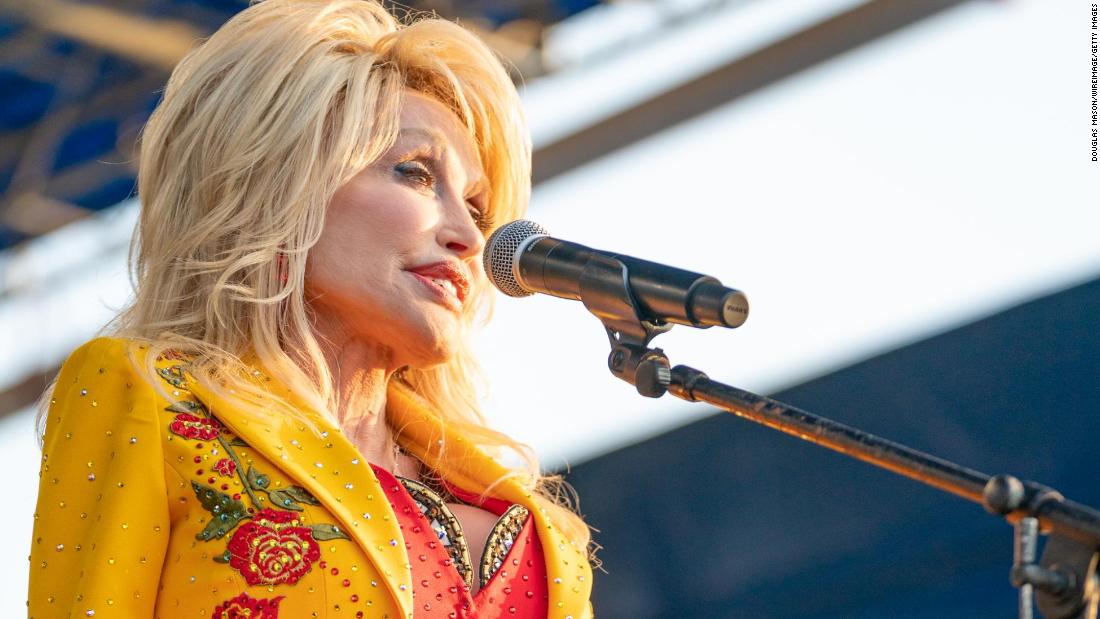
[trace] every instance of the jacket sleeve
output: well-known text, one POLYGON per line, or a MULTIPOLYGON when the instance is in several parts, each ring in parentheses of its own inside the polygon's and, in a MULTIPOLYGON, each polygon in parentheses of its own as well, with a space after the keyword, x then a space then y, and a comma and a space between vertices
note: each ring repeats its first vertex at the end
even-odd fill
POLYGON ((132 342, 103 338, 91 341, 73 353, 61 368, 48 410, 40 472, 39 490, 31 544, 28 616, 34 619, 81 617, 147 619, 153 617, 160 575, 169 537, 169 513, 157 395, 149 382, 135 371, 129 352, 132 342))

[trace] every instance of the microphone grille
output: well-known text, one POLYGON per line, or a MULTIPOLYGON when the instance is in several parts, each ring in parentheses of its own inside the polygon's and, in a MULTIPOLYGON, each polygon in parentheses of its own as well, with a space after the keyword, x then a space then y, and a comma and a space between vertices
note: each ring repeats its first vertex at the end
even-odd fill
POLYGON ((529 239, 548 235, 548 231, 537 223, 527 220, 516 220, 501 226, 488 239, 483 254, 483 264, 489 280, 504 294, 514 297, 521 297, 534 294, 521 286, 517 280, 516 271, 518 264, 518 251, 529 239))

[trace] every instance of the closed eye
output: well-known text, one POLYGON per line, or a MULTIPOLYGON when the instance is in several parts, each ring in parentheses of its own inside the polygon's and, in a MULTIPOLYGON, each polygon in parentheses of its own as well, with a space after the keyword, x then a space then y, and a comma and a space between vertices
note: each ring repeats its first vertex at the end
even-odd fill
POLYGON ((402 162, 396 165, 395 169, 403 178, 424 188, 433 188, 435 185, 435 176, 427 165, 420 161, 415 159, 402 162))
POLYGON ((480 203, 480 199, 472 199, 467 199, 467 203, 471 217, 478 228, 483 231, 489 230, 492 226, 492 220, 486 212, 485 207, 480 203))

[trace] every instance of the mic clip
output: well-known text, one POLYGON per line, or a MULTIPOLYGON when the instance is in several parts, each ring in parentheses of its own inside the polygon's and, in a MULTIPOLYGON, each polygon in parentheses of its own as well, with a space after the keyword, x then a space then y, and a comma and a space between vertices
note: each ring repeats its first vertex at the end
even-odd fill
POLYGON ((645 320, 629 283, 629 271, 627 265, 618 259, 596 253, 586 262, 579 279, 581 299, 587 309, 601 321, 605 328, 612 349, 608 359, 609 369, 615 376, 635 386, 639 394, 656 399, 666 393, 671 380, 670 361, 661 349, 648 346, 654 337, 671 329, 672 323, 645 320))

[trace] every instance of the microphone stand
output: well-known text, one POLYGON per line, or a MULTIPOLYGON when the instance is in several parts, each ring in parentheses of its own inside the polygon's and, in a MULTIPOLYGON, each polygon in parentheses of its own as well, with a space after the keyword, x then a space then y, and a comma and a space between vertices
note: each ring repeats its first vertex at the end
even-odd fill
POLYGON ((666 392, 689 402, 705 402, 741 417, 849 456, 982 505, 989 513, 1003 517, 1014 526, 1014 557, 1009 579, 1019 591, 1019 619, 1032 619, 1035 605, 1046 619, 1096 619, 1100 601, 1100 579, 1096 570, 1100 559, 1100 511, 1065 499, 1054 489, 1005 474, 991 476, 753 393, 712 380, 705 373, 682 364, 672 368, 663 350, 649 347, 651 340, 673 326, 644 318, 648 315, 629 288, 628 267, 617 259, 594 255, 579 277, 582 303, 604 324, 612 349, 607 363, 613 375, 635 386, 640 395, 659 398, 666 392), (1035 562, 1040 532, 1049 536, 1039 562, 1035 562))

